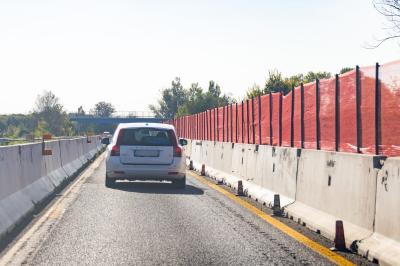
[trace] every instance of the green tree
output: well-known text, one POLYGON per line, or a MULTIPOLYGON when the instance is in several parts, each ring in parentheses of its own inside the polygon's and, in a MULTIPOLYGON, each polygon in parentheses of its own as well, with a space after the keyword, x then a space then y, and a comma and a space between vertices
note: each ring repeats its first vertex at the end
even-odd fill
POLYGON ((50 91, 45 91, 43 94, 38 96, 36 100, 33 115, 37 122, 43 120, 46 126, 45 130, 50 133, 58 136, 65 135, 69 135, 73 133, 73 129, 72 124, 69 119, 67 114, 64 110, 60 102, 58 97, 54 96, 56 95, 50 91))
POLYGON ((172 118, 197 113, 216 107, 222 106, 230 103, 234 101, 231 97, 222 93, 219 85, 213 81, 209 82, 208 90, 205 93, 198 83, 192 83, 190 87, 186 89, 184 89, 178 77, 172 83, 172 87, 165 89, 161 92, 161 99, 158 100, 158 105, 150 105, 150 109, 155 113, 157 117, 166 118, 172 118))
POLYGON ((340 71, 339 75, 340 74, 343 74, 347 72, 351 71, 355 68, 347 67, 343 67, 340 71))
MULTIPOLYGON (((103 117, 110 117, 115 111, 115 110, 114 106, 110 103, 102 101, 97 103, 96 103, 94 107, 91 111, 92 114, 96 116, 103 117)), ((79 109, 78 110, 79 112, 79 109)))
POLYGON ((330 77, 332 76, 330 72, 324 72, 326 71, 321 72, 317 72, 309 71, 303 78, 302 82, 305 83, 307 83, 315 81, 317 79, 321 80, 322 79, 332 78, 330 77))
POLYGON ((282 92, 283 94, 287 94, 291 89, 291 88, 285 81, 285 80, 282 75, 278 70, 274 69, 269 71, 267 80, 266 81, 264 88, 264 94, 267 94, 271 92, 273 93, 276 92, 282 92))
POLYGON ((246 94, 246 98, 248 99, 252 98, 257 97, 264 94, 262 89, 261 89, 259 85, 255 84, 254 84, 247 90, 246 94))
POLYGON ((169 119, 173 118, 177 112, 180 105, 184 104, 187 100, 187 94, 183 87, 181 83, 180 78, 176 77, 172 82, 170 88, 165 89, 161 91, 161 99, 158 100, 158 105, 150 105, 149 108, 155 113, 156 117, 169 119))
POLYGON ((286 95, 295 87, 299 86, 302 83, 306 83, 313 82, 317 79, 325 79, 331 77, 331 73, 327 72, 313 72, 311 71, 306 74, 307 75, 299 74, 288 77, 284 77, 278 70, 274 69, 273 70, 269 70, 267 78, 263 90, 261 90, 259 86, 255 84, 249 88, 246 94, 246 98, 256 97, 259 95, 267 94, 271 92, 273 93, 280 92, 286 95))
POLYGON ((81 105, 78 109, 77 114, 83 116, 86 114, 82 106, 81 105))

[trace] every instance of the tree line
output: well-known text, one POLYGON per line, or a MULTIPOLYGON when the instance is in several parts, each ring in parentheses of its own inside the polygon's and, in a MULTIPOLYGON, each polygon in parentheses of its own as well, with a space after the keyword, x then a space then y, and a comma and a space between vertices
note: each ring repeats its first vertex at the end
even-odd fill
POLYGON ((209 83, 208 89, 205 91, 200 87, 198 83, 192 83, 189 88, 184 88, 181 82, 180 78, 176 77, 171 83, 171 87, 161 90, 161 96, 156 105, 150 105, 149 109, 154 113, 156 117, 170 119, 180 116, 182 116, 200 112, 208 109, 226 105, 235 101, 230 95, 222 94, 220 86, 212 80, 209 83))
MULTIPOLYGON (((33 110, 28 114, 22 114, 0 115, 0 137, 19 138, 24 137, 27 135, 33 135, 36 137, 40 137, 44 134, 51 134, 55 136, 73 136, 89 131, 99 133, 105 128, 100 125, 92 125, 88 124, 80 127, 69 119, 69 115, 57 96, 52 91, 45 91, 44 93, 38 96, 34 104, 33 110)), ((111 103, 103 102, 98 102, 89 112, 90 115, 101 116, 110 116, 115 112, 115 108, 111 103)), ((81 106, 75 114, 82 115, 86 115, 86 113, 81 106)))
MULTIPOLYGON (((156 117, 169 119, 197 113, 210 109, 223 106, 238 101, 255 97, 273 92, 281 92, 285 95, 290 92, 293 88, 298 86, 302 83, 306 83, 311 82, 317 79, 323 79, 332 77, 331 73, 326 71, 314 72, 311 71, 305 74, 301 74, 285 77, 278 70, 274 69, 269 71, 265 83, 262 87, 255 84, 248 89, 244 97, 236 99, 229 95, 222 93, 219 85, 215 82, 211 80, 206 91, 201 88, 198 83, 192 83, 188 88, 184 88, 179 77, 175 78, 171 83, 170 87, 161 90, 161 95, 156 104, 148 106, 154 113, 156 117)), ((340 74, 353 70, 352 68, 346 67, 340 70, 340 74)))

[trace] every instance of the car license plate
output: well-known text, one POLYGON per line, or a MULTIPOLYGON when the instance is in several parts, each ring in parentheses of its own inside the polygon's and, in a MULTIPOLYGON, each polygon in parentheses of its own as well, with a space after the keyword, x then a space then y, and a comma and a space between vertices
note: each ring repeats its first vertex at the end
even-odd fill
POLYGON ((134 152, 134 156, 137 157, 159 157, 159 150, 135 150, 134 152))

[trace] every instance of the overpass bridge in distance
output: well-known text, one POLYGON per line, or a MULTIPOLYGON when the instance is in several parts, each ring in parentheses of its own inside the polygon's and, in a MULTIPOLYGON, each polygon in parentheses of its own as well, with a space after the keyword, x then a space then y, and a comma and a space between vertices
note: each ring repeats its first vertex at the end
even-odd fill
POLYGON ((92 115, 81 114, 75 113, 69 113, 69 119, 80 124, 96 124, 109 125, 113 125, 121 123, 147 122, 152 123, 160 123, 164 121, 164 118, 157 118, 152 112, 144 111, 118 111, 107 117, 92 115))

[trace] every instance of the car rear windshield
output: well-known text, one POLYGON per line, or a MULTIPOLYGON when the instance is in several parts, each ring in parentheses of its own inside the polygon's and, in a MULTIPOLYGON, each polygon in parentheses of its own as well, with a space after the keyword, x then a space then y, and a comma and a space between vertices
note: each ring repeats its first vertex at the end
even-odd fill
POLYGON ((153 128, 128 128, 124 129, 121 129, 122 131, 121 135, 118 140, 119 145, 134 146, 175 146, 176 142, 176 138, 173 130, 153 128))

